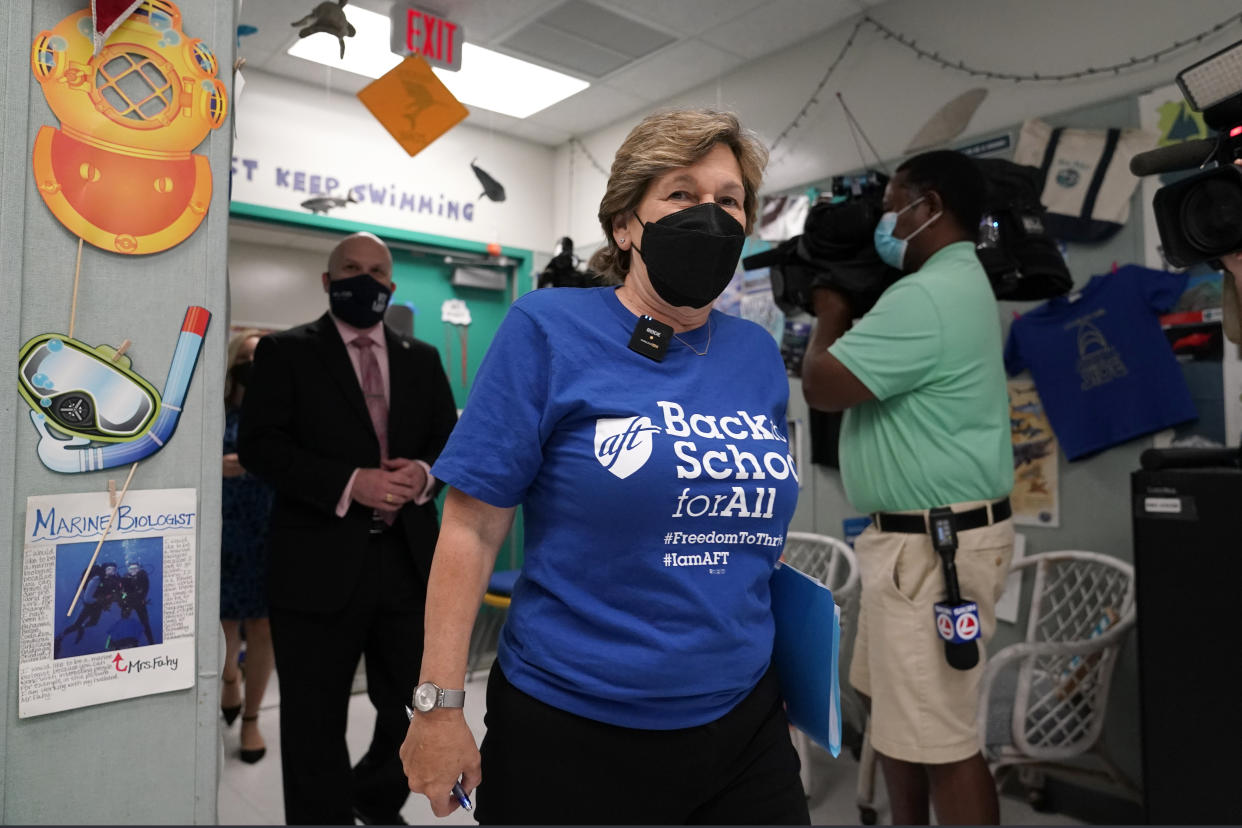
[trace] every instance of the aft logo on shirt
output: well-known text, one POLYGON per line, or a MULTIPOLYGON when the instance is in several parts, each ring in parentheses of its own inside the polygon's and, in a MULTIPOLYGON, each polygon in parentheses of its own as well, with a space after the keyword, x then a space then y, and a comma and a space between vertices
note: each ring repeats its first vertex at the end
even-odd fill
POLYGON ((603 467, 620 479, 625 479, 643 467, 651 456, 653 441, 652 433, 661 431, 646 415, 626 418, 603 418, 596 421, 594 445, 596 457, 603 467))

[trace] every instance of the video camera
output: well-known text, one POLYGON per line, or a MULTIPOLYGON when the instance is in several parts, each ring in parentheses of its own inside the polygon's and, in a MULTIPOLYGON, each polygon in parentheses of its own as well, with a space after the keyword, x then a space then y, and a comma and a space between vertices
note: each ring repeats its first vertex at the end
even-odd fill
POLYGON ((1160 188, 1152 201, 1164 257, 1168 263, 1178 267, 1188 267, 1242 248, 1242 169, 1233 163, 1242 157, 1242 40, 1181 71, 1175 79, 1190 107, 1202 113, 1206 125, 1217 132, 1215 137, 1185 142, 1141 153, 1131 158, 1130 169, 1137 177, 1198 168, 1202 171, 1160 188))
POLYGON ((598 276, 588 269, 580 269, 580 260, 574 253, 573 240, 569 237, 562 237, 557 243, 552 258, 538 276, 537 288, 552 287, 590 287, 598 285, 598 276))
POLYGON ((846 295, 856 315, 863 314, 873 306, 883 292, 902 275, 899 271, 884 264, 875 251, 873 233, 883 213, 882 200, 888 176, 873 171, 857 176, 837 176, 833 178, 831 192, 822 194, 808 212, 803 233, 781 243, 772 249, 742 259, 742 268, 749 271, 769 266, 772 291, 776 304, 786 315, 803 311, 813 314, 812 291, 814 287, 831 287, 846 295))

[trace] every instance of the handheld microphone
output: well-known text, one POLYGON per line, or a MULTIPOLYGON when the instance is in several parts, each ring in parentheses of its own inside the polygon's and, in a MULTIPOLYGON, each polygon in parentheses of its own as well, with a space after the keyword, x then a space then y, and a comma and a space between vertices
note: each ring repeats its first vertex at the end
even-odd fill
POLYGON ((1197 168, 1213 156, 1218 142, 1214 139, 1198 139, 1158 148, 1137 154, 1131 158, 1129 166, 1131 173, 1138 177, 1197 168))
POLYGON ((947 595, 946 600, 935 604, 934 611, 937 631, 944 644, 946 659, 950 666, 959 670, 969 670, 979 663, 978 641, 981 631, 978 607, 975 602, 962 600, 956 569, 955 558, 957 542, 953 524, 953 512, 946 508, 937 508, 929 513, 933 544, 941 559, 947 595))

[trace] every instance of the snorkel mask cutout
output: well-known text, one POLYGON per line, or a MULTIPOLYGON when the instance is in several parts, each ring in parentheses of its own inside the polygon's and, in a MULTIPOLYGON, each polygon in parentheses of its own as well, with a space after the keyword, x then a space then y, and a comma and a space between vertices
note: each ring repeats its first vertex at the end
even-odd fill
POLYGON ((69 436, 104 442, 122 442, 138 438, 149 429, 161 404, 160 394, 146 379, 132 370, 127 356, 111 361, 117 351, 109 346, 92 347, 62 334, 41 334, 27 342, 19 353, 19 392, 31 408, 47 416, 52 427, 69 436))
POLYGON ((26 342, 19 351, 19 393, 31 409, 31 422, 40 435, 38 450, 40 461, 52 471, 71 474, 131 464, 159 451, 175 431, 211 316, 205 308, 192 306, 186 312, 162 394, 132 368, 131 360, 105 345, 93 347, 63 334, 43 333, 26 342))

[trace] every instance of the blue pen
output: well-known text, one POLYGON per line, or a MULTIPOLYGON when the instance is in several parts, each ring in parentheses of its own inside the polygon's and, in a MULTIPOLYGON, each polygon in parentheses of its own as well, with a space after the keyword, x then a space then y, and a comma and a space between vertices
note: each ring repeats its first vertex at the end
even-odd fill
MULTIPOLYGON (((453 784, 452 793, 463 809, 469 811, 473 810, 471 801, 459 782, 453 784)), ((413 719, 413 712, 407 704, 405 710, 408 719, 413 719)))

